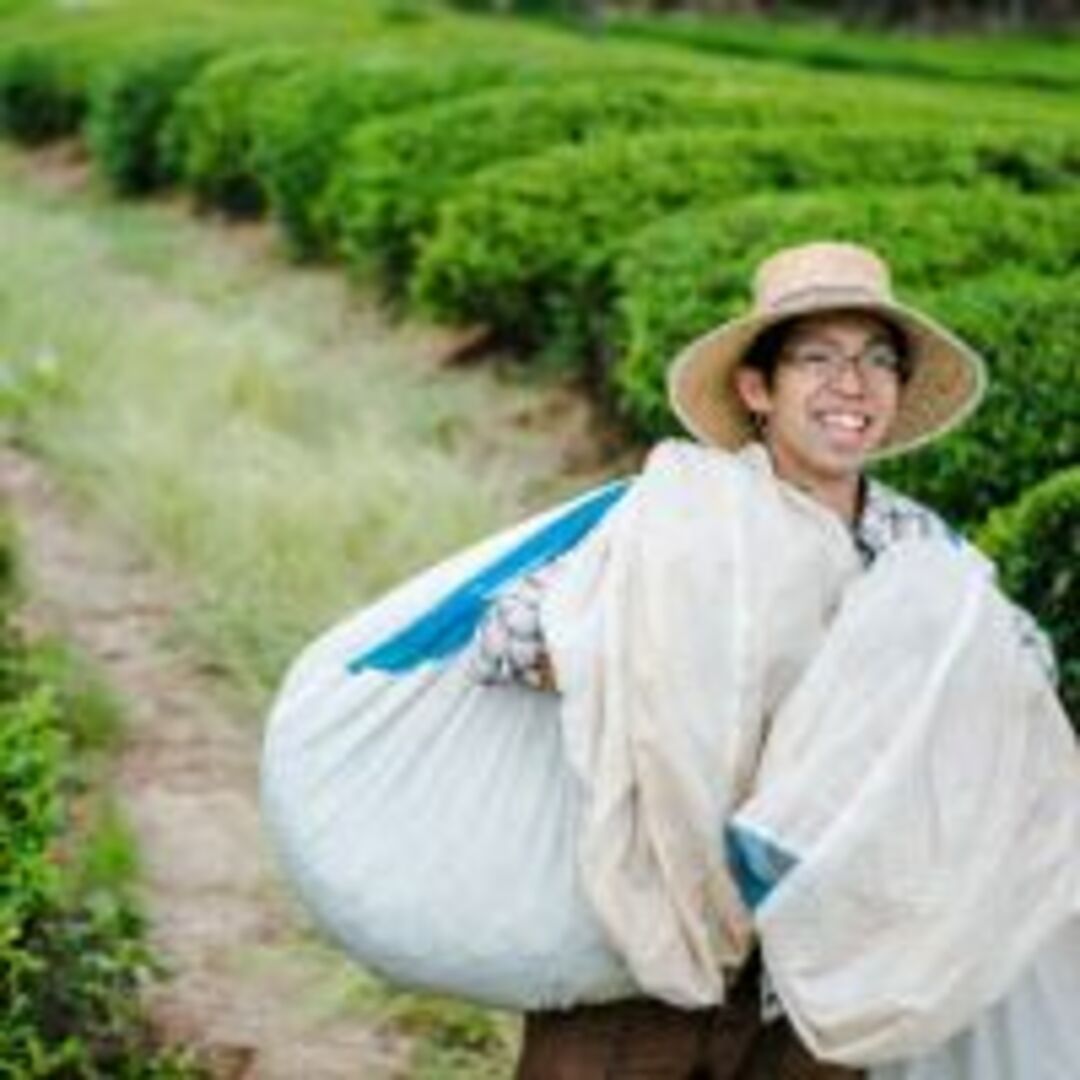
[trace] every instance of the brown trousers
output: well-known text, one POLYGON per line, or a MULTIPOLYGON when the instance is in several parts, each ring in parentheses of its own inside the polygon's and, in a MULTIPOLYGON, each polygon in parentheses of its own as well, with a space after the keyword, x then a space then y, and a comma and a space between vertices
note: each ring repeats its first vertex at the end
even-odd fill
POLYGON ((814 1060, 801 1044, 786 1019, 766 1023, 761 1020, 756 971, 740 979, 729 1002, 722 1007, 688 1011, 646 999, 528 1014, 516 1080, 854 1080, 864 1074, 814 1060))

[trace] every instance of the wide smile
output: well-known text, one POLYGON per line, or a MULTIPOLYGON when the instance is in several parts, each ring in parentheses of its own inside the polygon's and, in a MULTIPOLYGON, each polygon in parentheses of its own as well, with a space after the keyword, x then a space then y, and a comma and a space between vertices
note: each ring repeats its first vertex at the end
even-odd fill
POLYGON ((828 410, 815 413, 816 422, 826 431, 830 443, 845 448, 861 448, 867 441, 875 426, 874 417, 866 412, 851 410, 828 410))

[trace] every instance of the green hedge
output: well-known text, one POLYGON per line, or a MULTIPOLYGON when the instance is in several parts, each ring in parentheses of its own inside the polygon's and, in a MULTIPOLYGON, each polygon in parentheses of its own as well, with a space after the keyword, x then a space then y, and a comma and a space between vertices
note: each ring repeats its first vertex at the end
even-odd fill
POLYGON ((196 1074, 174 1053, 156 1048, 139 1008, 139 989, 156 971, 142 940, 143 926, 131 904, 101 895, 75 896, 65 873, 69 770, 67 741, 60 735, 61 716, 49 688, 29 686, 0 704, 0 900, 0 1071, 11 1077, 107 1077, 173 1078, 196 1074))
MULTIPOLYGON (((51 704, 43 694, 20 696, 0 702, 0 851, 4 852, 0 866, 0 962, 4 1020, 0 1021, 0 1060, 11 1065, 22 1060, 28 1065, 36 1058, 48 1062, 53 1053, 43 1042, 37 998, 46 959, 34 938, 38 921, 52 915, 60 885, 59 869, 50 858, 50 849, 63 826, 58 781, 61 772, 62 746, 51 704)), ((47 1075, 46 1070, 34 1069, 31 1075, 47 1075)))
POLYGON ((277 81, 286 77, 290 72, 311 63, 312 46, 269 45, 229 52, 208 65, 181 91, 160 139, 165 168, 192 189, 202 204, 215 206, 239 215, 252 215, 265 209, 265 194, 256 174, 253 157, 259 101, 277 81))
POLYGON ((205 41, 193 41, 180 38, 133 54, 120 60, 105 71, 91 89, 87 133, 89 145, 100 170, 115 190, 122 194, 135 194, 150 191, 175 180, 160 149, 161 133, 180 93, 214 57, 217 48, 205 41))
MULTIPOLYGON (((44 657, 26 649, 11 626, 8 596, 2 597, 0 619, 0 982, 0 1074, 11 1077, 134 1078, 165 1080, 197 1075, 182 1055, 156 1046, 140 1009, 141 989, 157 972, 146 946, 141 919, 127 896, 97 884, 80 863, 79 844, 87 841, 86 826, 74 829, 71 810, 77 797, 84 816, 88 805, 73 750, 84 719, 66 712, 80 702, 52 679, 44 657)), ((4 546, 3 590, 10 592, 10 547, 4 546)))
POLYGON ((252 166, 294 253, 303 257, 325 251, 324 234, 319 213, 320 196, 348 131, 364 121, 428 102, 445 100, 532 73, 535 66, 487 55, 478 57, 415 55, 396 49, 358 54, 354 56, 313 60, 290 71, 266 92, 259 105, 253 133, 252 166))
POLYGON ((1080 307, 1076 303, 1080 274, 1056 278, 1037 278, 1018 270, 989 279, 967 283, 924 296, 924 308, 976 347, 987 359, 991 382, 983 406, 963 427, 946 438, 882 468, 882 475, 907 491, 937 507, 959 525, 972 528, 994 508, 1010 503, 1049 474, 1080 461, 1080 412, 1076 390, 1077 358, 1080 354, 1080 307))
POLYGON ((35 17, 7 20, 0 35, 0 134, 31 145, 78 133, 88 112, 92 88, 116 65, 154 47, 177 30, 165 32, 126 17, 127 13, 113 10, 112 5, 77 13, 52 4, 35 17))
POLYGON ((663 219, 633 235, 616 266, 617 317, 611 334, 617 361, 611 376, 618 409, 636 431, 652 439, 673 430, 674 422, 667 407, 664 374, 670 358, 686 342, 746 306, 753 269, 765 257, 781 247, 827 237, 850 240, 871 246, 888 259, 900 292, 905 295, 936 290, 1016 264, 1046 275, 1080 269, 1080 234, 1073 226, 1080 217, 1080 197, 1074 195, 1029 196, 998 187, 974 188, 846 191, 759 196, 734 202, 718 209, 695 209, 663 219))
POLYGON ((82 63, 73 63, 56 49, 44 43, 13 42, 0 48, 0 134, 32 146, 77 131, 86 112, 88 72, 82 63))
POLYGON ((1053 475, 1024 494, 1014 505, 994 512, 979 536, 979 544, 998 562, 1003 588, 1035 615, 1054 641, 1061 677, 1060 694, 1076 729, 1080 734, 1080 566, 1076 560, 1080 548, 1080 464, 1053 475))
POLYGON ((793 100, 761 87, 725 87, 712 81, 618 73, 564 81, 560 85, 498 90, 357 129, 350 137, 328 187, 327 218, 339 248, 350 263, 365 271, 375 270, 390 286, 399 286, 414 262, 418 246, 432 228, 439 205, 464 177, 496 162, 537 153, 565 143, 579 143, 601 134, 642 131, 698 123, 735 128, 766 126, 782 115, 787 122, 821 123, 836 119, 839 106, 826 98, 793 100))
POLYGON ((357 5, 331 0, 300 5, 261 0, 229 5, 198 0, 171 0, 167 7, 128 0, 112 0, 108 3, 53 2, 30 5, 3 18, 0 30, 0 133, 32 143, 76 132, 87 111, 92 87, 116 64, 167 51, 173 42, 200 40, 239 48, 279 42, 316 51, 365 41, 384 27, 375 5, 357 5))
POLYGON ((906 76, 947 81, 1008 84, 1064 91, 1080 89, 1080 48, 1074 40, 1019 35, 959 38, 904 36, 859 32, 847 27, 732 18, 719 19, 689 15, 614 19, 608 32, 625 37, 681 45, 716 54, 782 61, 819 69, 906 76))
MULTIPOLYGON (((343 34, 338 42, 309 32, 301 45, 282 34, 260 46, 238 48, 208 66, 181 94, 164 136, 169 160, 202 201, 238 213, 256 213, 271 201, 299 252, 318 244, 317 194, 335 155, 339 139, 351 126, 382 113, 507 82, 533 80, 557 72, 623 65, 637 52, 602 57, 569 37, 501 24, 423 18, 415 28, 343 34)), ((677 70, 681 65, 656 63, 677 70)))
POLYGON ((412 286, 414 298, 438 316, 454 321, 487 323, 502 337, 526 347, 545 345, 572 356, 591 350, 604 338, 613 296, 612 265, 628 235, 648 222, 692 204, 721 205, 723 201, 748 192, 868 184, 913 185, 937 182, 968 184, 984 173, 1015 179, 1020 164, 1036 161, 1043 186, 1054 187, 1062 177, 1080 175, 1080 137, 1055 132, 1007 133, 992 131, 876 127, 833 131, 776 129, 756 134, 689 130, 640 137, 612 136, 583 147, 563 147, 540 156, 499 165, 478 174, 442 205, 438 229, 424 248, 412 286))

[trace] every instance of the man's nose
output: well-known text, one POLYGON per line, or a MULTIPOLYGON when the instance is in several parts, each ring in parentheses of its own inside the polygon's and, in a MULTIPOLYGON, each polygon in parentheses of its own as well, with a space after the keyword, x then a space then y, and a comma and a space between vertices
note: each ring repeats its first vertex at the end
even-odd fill
POLYGON ((864 392, 866 376, 861 359, 858 355, 850 355, 844 357, 833 379, 833 386, 849 394, 856 395, 864 392))

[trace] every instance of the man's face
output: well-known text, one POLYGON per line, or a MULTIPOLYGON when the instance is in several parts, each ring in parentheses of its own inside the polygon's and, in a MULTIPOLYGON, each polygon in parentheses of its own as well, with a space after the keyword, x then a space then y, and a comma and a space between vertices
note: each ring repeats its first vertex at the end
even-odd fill
POLYGON ((760 371, 740 367, 736 373, 736 385, 747 407, 765 418, 765 440, 771 450, 778 473, 795 482, 833 482, 857 477, 869 455, 884 442, 897 411, 901 390, 894 343, 883 323, 873 315, 846 312, 815 315, 799 320, 792 329, 779 356, 771 386, 760 371))

